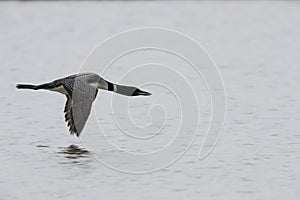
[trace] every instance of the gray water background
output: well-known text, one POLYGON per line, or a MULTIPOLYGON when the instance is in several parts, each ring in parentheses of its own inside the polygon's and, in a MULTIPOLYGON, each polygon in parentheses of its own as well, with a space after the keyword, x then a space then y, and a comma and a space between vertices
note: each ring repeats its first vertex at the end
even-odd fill
POLYGON ((300 135, 298 122, 300 118, 299 106, 300 42, 300 21, 299 2, 217 1, 209 2, 132 2, 0 2, 0 91, 1 112, 0 120, 0 199, 200 199, 300 199, 300 153, 300 135), (219 67, 223 77, 227 94, 227 116, 222 138, 211 155, 204 160, 198 160, 197 155, 201 141, 199 136, 186 154, 173 165, 158 172, 140 175, 125 174, 105 167, 91 157, 85 150, 78 139, 69 135, 63 119, 63 107, 66 99, 62 95, 45 92, 20 92, 15 89, 15 84, 21 82, 40 83, 77 72, 80 64, 94 46, 108 37, 125 30, 145 26, 158 26, 175 29, 185 33, 197 40, 205 47, 219 67))

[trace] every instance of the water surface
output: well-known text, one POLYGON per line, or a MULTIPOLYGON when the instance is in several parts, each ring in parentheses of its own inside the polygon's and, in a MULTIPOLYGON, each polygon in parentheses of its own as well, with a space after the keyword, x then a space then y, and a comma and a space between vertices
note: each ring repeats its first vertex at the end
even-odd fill
MULTIPOLYGON (((126 197, 126 199, 250 199, 299 199, 300 195, 300 155, 300 136, 298 122, 300 118, 299 105, 299 77, 300 69, 299 44, 300 27, 299 2, 195 2, 132 2, 46 2, 0 2, 0 61, 1 65, 0 94, 1 111, 0 120, 0 199, 120 199, 126 197), (202 136, 197 137, 194 143, 184 156, 173 165, 155 173, 139 175, 126 174, 107 168, 96 161, 88 150, 84 148, 77 138, 69 135, 63 117, 63 110, 65 99, 62 95, 46 92, 16 91, 15 84, 21 82, 39 83, 77 72, 79 65, 94 46, 108 37, 121 31, 142 26, 159 26, 176 29, 189 35, 204 45, 219 67, 224 79, 227 95, 227 117, 222 137, 212 154, 204 160, 198 161, 197 156, 202 136)), ((126 143, 118 137, 114 137, 115 142, 126 143)), ((106 77, 113 80, 114 73, 106 77)), ((108 112, 103 119, 111 117, 108 112)), ((103 93, 103 102, 107 96, 103 93)))

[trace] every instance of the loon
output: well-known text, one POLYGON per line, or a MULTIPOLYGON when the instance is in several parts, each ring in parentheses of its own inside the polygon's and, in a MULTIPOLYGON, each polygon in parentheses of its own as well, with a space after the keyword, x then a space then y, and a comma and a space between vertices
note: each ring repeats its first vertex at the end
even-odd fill
POLYGON ((17 84, 16 87, 18 89, 28 89, 39 90, 41 89, 53 91, 61 93, 65 95, 67 99, 64 110, 65 120, 69 129, 70 134, 72 135, 76 134, 78 138, 83 129, 89 116, 91 109, 92 104, 96 97, 99 89, 110 91, 123 95, 130 96, 141 96, 139 95, 148 96, 152 94, 148 92, 143 91, 138 88, 130 86, 120 85, 112 83, 104 79, 98 75, 94 73, 80 73, 78 74, 71 75, 64 78, 58 79, 51 82, 38 85, 22 84, 17 84))

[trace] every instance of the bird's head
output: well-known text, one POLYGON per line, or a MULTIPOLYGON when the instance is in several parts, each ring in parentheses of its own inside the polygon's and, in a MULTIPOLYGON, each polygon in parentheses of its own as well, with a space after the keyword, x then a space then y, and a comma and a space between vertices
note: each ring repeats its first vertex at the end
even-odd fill
POLYGON ((135 88, 135 89, 132 94, 131 96, 150 96, 151 94, 151 93, 138 89, 140 88, 135 88))
POLYGON ((151 93, 144 91, 136 87, 130 86, 120 85, 114 84, 110 82, 105 80, 99 76, 95 74, 91 74, 88 78, 88 80, 87 80, 90 85, 98 89, 101 89, 115 92, 116 93, 128 96, 147 96, 151 95, 151 93))
POLYGON ((114 88, 114 92, 116 92, 116 93, 128 96, 150 96, 151 94, 151 93, 144 91, 136 87, 128 86, 116 85, 115 90, 114 88))

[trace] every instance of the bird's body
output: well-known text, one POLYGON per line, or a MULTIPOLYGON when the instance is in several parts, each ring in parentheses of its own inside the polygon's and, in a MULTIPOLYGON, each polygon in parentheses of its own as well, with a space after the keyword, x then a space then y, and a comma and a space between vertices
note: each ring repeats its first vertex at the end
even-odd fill
POLYGON ((51 82, 38 85, 18 84, 16 87, 19 89, 31 89, 36 90, 43 89, 58 92, 62 94, 66 95, 67 99, 64 110, 65 116, 65 120, 68 124, 70 133, 79 136, 88 118, 91 108, 92 104, 96 97, 99 89, 111 91, 120 94, 128 96, 137 96, 142 95, 147 96, 152 94, 141 90, 135 87, 118 85, 105 80, 98 75, 93 73, 80 73, 63 78, 55 80, 51 82))

